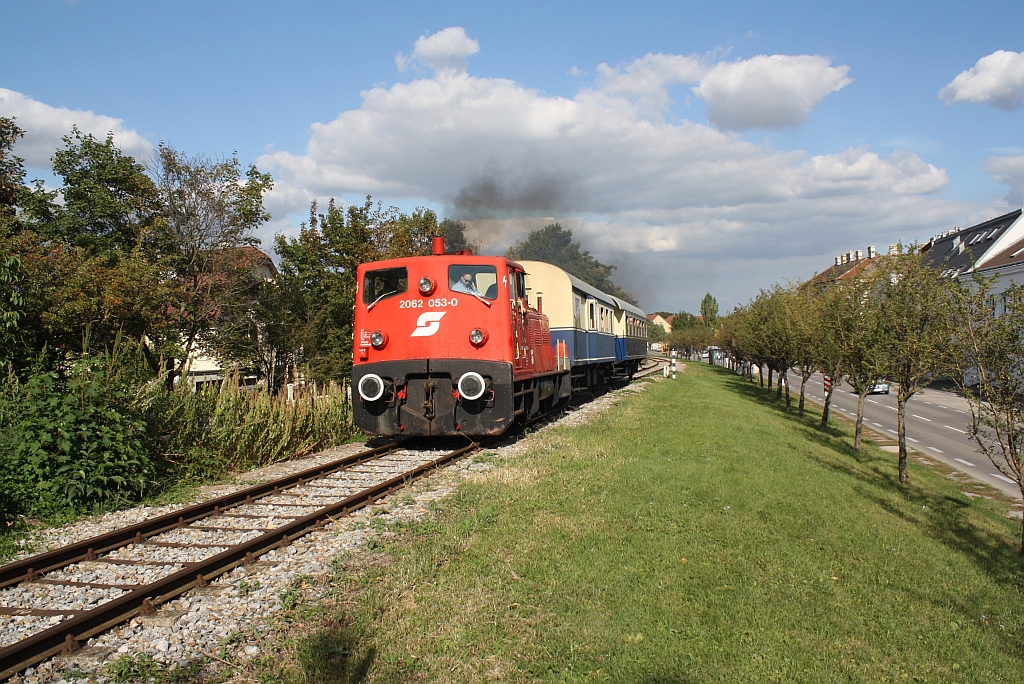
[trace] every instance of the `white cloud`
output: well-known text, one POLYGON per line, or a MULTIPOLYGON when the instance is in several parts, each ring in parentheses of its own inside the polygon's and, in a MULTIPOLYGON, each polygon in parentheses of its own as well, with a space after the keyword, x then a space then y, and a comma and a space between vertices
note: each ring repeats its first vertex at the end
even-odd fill
POLYGON ((1000 109, 1009 110, 1019 109, 1024 103, 1024 53, 999 50, 978 60, 974 67, 962 72, 940 91, 939 98, 948 105, 957 102, 971 102, 987 104, 1000 109))
POLYGON ((602 91, 611 95, 640 100, 649 106, 661 109, 667 106, 669 102, 668 87, 679 84, 697 82, 705 70, 700 59, 696 55, 686 56, 658 53, 647 55, 627 65, 619 67, 609 67, 605 62, 598 65, 597 87, 602 91))
POLYGON ((993 180, 1008 185, 1009 192, 1005 198, 1011 206, 1021 206, 1024 201, 1024 155, 1015 156, 996 156, 988 158, 985 170, 992 175, 993 180))
POLYGON ((421 36, 416 42, 410 58, 399 52, 395 59, 400 71, 405 71, 413 61, 429 67, 438 75, 462 73, 467 69, 466 58, 479 51, 479 42, 468 37, 462 27, 448 27, 434 34, 421 36))
MULTIPOLYGON (((597 85, 570 98, 551 96, 507 79, 474 77, 462 71, 366 90, 360 108, 341 112, 334 121, 313 124, 305 152, 273 151, 258 159, 259 166, 273 170, 277 181, 271 199, 275 212, 305 212, 312 197, 372 195, 387 202, 446 204, 446 214, 469 220, 470 234, 496 253, 532 228, 559 219, 597 256, 621 266, 615 274, 649 306, 670 309, 681 304, 679 290, 652 291, 650 275, 664 268, 669 289, 679 267, 705 273, 711 263, 750 264, 722 276, 723 287, 740 299, 775 280, 809 275, 830 265, 833 253, 927 235, 965 215, 965 207, 932 196, 948 185, 947 173, 910 152, 897 150, 885 157, 867 148, 848 149, 835 154, 815 155, 747 142, 737 134, 688 120, 669 121, 650 112, 670 84, 704 79, 719 67, 702 67, 696 57, 651 55, 618 69, 601 65, 597 85)), ((782 69, 772 88, 793 100, 786 116, 803 117, 824 95, 847 84, 846 67, 832 68, 825 59, 812 57, 808 68, 782 69)), ((757 84, 754 67, 731 82, 757 84)))
POLYGON ((707 103, 709 121, 721 129, 741 131, 756 128, 780 128, 797 126, 807 120, 807 116, 828 95, 841 89, 853 81, 848 76, 849 66, 833 67, 827 58, 814 55, 760 55, 746 60, 719 63, 702 76, 699 85, 692 90, 707 103))
POLYGON ((16 91, 0 88, 0 116, 17 118, 16 124, 25 131, 25 135, 15 146, 14 153, 25 159, 26 166, 41 169, 48 169, 51 165, 51 158, 55 151, 63 147, 62 137, 70 134, 72 126, 76 125, 84 133, 90 133, 103 140, 111 132, 115 142, 123 152, 143 162, 149 158, 153 150, 152 144, 133 129, 126 128, 122 119, 96 114, 92 111, 74 110, 48 105, 16 91))

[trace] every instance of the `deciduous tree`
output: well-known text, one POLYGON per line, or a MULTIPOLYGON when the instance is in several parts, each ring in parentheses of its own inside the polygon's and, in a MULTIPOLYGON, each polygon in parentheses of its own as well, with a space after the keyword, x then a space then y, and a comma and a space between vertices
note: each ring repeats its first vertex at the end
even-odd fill
POLYGON ((941 275, 939 270, 925 264, 917 247, 913 245, 906 253, 887 257, 878 268, 877 288, 879 299, 877 336, 880 368, 889 379, 897 384, 898 435, 899 449, 898 466, 900 483, 909 484, 905 427, 906 402, 925 385, 941 367, 948 356, 955 329, 952 323, 955 283, 941 275))
POLYGON ((536 260, 551 263, 598 289, 635 305, 637 301, 612 282, 611 273, 617 267, 600 263, 586 250, 582 249, 580 243, 572 241, 573 234, 571 230, 564 229, 559 223, 554 223, 529 234, 526 240, 517 242, 510 247, 506 256, 515 260, 536 260))
MULTIPOLYGON (((1024 371, 1024 286, 1015 283, 998 295, 993 295, 992 281, 976 275, 967 286, 956 291, 956 332, 949 367, 971 409, 970 436, 997 470, 1016 484, 1024 497, 1024 371)), ((1024 526, 1022 526, 1020 553, 1024 554, 1024 526)))

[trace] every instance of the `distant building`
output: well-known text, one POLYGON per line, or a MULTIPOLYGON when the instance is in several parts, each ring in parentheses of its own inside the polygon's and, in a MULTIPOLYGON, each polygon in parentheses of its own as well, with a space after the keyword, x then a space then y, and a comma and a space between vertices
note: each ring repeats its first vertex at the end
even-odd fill
POLYGON ((1006 249, 1024 239, 1024 223, 1021 219, 1022 211, 1018 209, 1014 211, 964 229, 955 229, 933 237, 922 249, 926 262, 933 267, 941 269, 943 275, 953 278, 961 278, 975 269, 988 270, 997 256, 1001 257, 1004 264, 1011 257, 1006 249))
MULTIPOLYGON (((854 277, 858 274, 867 272, 876 264, 879 257, 876 246, 867 246, 867 250, 851 250, 834 258, 834 264, 820 273, 815 274, 810 280, 804 283, 802 287, 809 287, 820 288, 840 280, 854 277)), ((890 253, 895 253, 898 249, 898 245, 890 245, 890 253)))
MULTIPOLYGON (((185 376, 183 379, 188 382, 194 391, 210 384, 219 385, 224 378, 224 370, 218 359, 204 352, 200 339, 184 365, 185 376)), ((268 282, 275 280, 278 274, 278 270, 269 256, 257 248, 249 246, 242 246, 232 250, 232 256, 236 257, 252 269, 254 276, 261 280, 268 282)), ((240 383, 245 386, 254 387, 257 381, 256 375, 240 368, 240 383)))
MULTIPOLYGON (((648 314, 647 319, 651 324, 658 325, 664 329, 666 333, 672 333, 671 321, 658 314, 648 314)), ((670 316, 669 319, 674 318, 674 316, 670 316)))

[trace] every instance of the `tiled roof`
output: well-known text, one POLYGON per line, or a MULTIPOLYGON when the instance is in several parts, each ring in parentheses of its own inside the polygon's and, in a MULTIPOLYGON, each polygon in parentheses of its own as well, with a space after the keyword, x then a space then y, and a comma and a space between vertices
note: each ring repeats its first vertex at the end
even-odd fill
POLYGON ((880 257, 877 256, 873 257, 856 259, 840 264, 835 264, 824 271, 815 275, 805 284, 812 284, 816 286, 823 286, 828 283, 842 279, 852 277, 870 264, 877 261, 880 257))
POLYGON ((1024 263, 1024 238, 1022 238, 988 259, 980 270, 985 271, 1002 267, 1017 263, 1024 263))

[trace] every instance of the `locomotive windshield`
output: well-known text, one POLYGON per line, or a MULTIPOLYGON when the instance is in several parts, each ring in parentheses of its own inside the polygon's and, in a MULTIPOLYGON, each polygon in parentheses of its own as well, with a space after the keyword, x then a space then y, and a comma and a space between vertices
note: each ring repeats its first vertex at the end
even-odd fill
POLYGON ((363 289, 363 303, 370 306, 385 298, 406 292, 408 288, 408 276, 406 267, 395 268, 367 271, 364 276, 363 289))
POLYGON ((471 294, 493 300, 497 299, 497 276, 495 267, 482 265, 464 265, 457 264, 449 266, 449 287, 451 291, 471 294))

